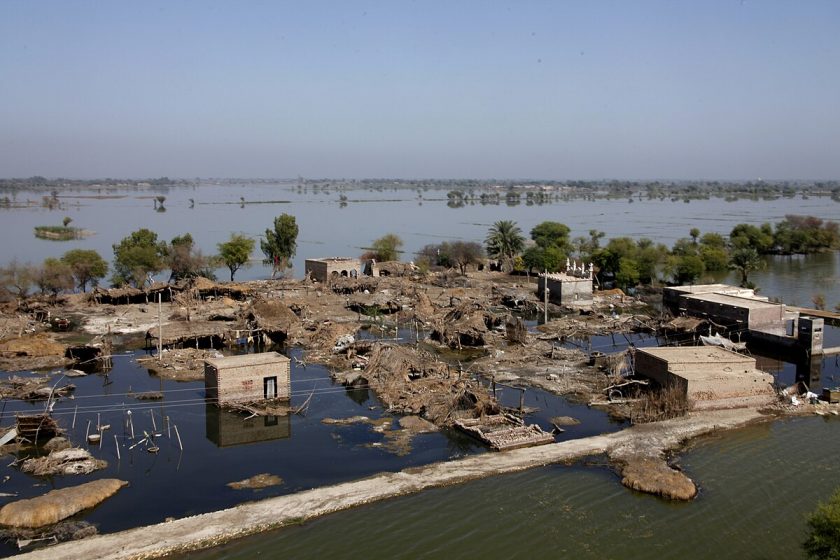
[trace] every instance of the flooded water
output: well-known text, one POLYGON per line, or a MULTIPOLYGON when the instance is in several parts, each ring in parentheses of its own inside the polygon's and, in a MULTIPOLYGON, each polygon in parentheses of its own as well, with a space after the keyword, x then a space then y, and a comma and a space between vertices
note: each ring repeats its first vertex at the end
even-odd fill
POLYGON ((205 560, 237 560, 259 556, 266 558, 499 558, 683 559, 738 558, 753 559, 804 558, 799 545, 806 535, 805 516, 832 493, 840 479, 838 419, 807 418, 764 424, 727 433, 718 438, 705 438, 681 456, 680 463, 686 473, 700 483, 700 496, 690 503, 669 502, 623 488, 614 472, 603 466, 559 466, 487 479, 370 505, 243 540, 189 557, 205 560))
MULTIPOLYGON (((31 201, 35 206, 22 209, 0 209, 4 234, 14 235, 17 242, 0 245, 0 264, 15 258, 36 262, 60 255, 72 248, 96 249, 106 260, 112 257, 112 245, 141 226, 154 230, 165 241, 189 231, 205 254, 215 253, 217 244, 236 231, 257 238, 281 212, 295 215, 299 226, 298 249, 292 273, 301 278, 305 258, 330 256, 358 256, 375 239, 392 232, 404 239, 404 260, 410 260, 415 252, 427 244, 456 239, 482 242, 493 222, 504 219, 515 220, 526 234, 537 224, 548 219, 569 225, 572 237, 587 236, 590 229, 605 231, 607 239, 615 236, 646 237, 669 246, 678 238, 687 237, 690 229, 728 234, 736 223, 775 223, 788 214, 804 214, 832 220, 840 213, 840 205, 829 198, 785 198, 773 200, 726 199, 683 200, 609 199, 559 201, 541 205, 518 204, 514 206, 470 204, 455 209, 447 206, 446 191, 433 189, 424 192, 402 188, 377 190, 358 188, 346 191, 300 189, 293 183, 277 185, 256 184, 226 185, 209 184, 154 191, 91 189, 60 194, 62 208, 51 210, 37 206, 45 192, 17 192, 16 202, 31 201), (73 226, 96 231, 93 236, 79 240, 58 242, 34 238, 34 226, 60 224, 64 215, 73 218, 73 226), (156 211, 154 195, 166 195, 165 212, 156 211), (348 198, 345 204, 339 198, 343 193, 348 198)), ((765 295, 788 297, 788 302, 808 305, 815 293, 822 293, 831 307, 840 300, 840 261, 835 253, 802 257, 781 257, 770 259, 767 271, 754 273, 754 279, 765 295)), ((239 279, 266 278, 271 270, 258 264, 261 254, 257 248, 254 266, 236 273, 239 279)), ((226 279, 227 269, 218 271, 220 279, 226 279)))
MULTIPOLYGON (((759 558, 798 558, 805 514, 838 485, 839 421, 810 418, 777 422, 728 433, 719 439, 706 440, 681 456, 682 467, 702 485, 699 499, 687 504, 670 503, 623 489, 612 471, 600 465, 557 466, 388 501, 250 539, 202 554, 204 558, 296 557, 444 558, 562 556, 578 558, 730 557, 759 558)), ((83 442, 88 421, 112 424, 95 456, 109 460, 108 469, 87 477, 34 478, 10 469, 2 491, 28 497, 95 478, 113 476, 131 481, 131 486, 83 517, 108 532, 364 476, 484 452, 474 441, 450 432, 416 436, 411 453, 399 455, 387 449, 385 437, 367 425, 327 426, 322 418, 360 415, 381 418, 382 408, 371 393, 334 386, 322 367, 293 368, 293 405, 313 395, 307 416, 247 419, 205 406, 202 382, 176 383, 152 377, 127 354, 118 358, 108 378, 98 375, 75 379, 77 399, 60 401, 55 413, 68 428, 75 410, 76 425, 69 435, 73 441, 83 442), (152 414, 158 425, 160 454, 149 454, 140 447, 130 451, 125 419, 130 408, 136 430, 152 431, 152 414), (283 477, 284 485, 258 491, 229 489, 225 484, 267 471, 283 477), (155 390, 167 394, 163 402, 139 402, 128 393, 155 390), (181 451, 171 430, 177 425, 185 449, 181 451), (117 460, 114 434, 121 445, 122 458, 117 460)), ((300 228, 294 274, 301 277, 304 258, 360 254, 373 239, 392 232, 403 238, 407 255, 427 244, 452 239, 481 241, 494 220, 513 219, 526 233, 540 221, 566 222, 575 237, 596 228, 611 236, 647 237, 669 245, 696 226, 704 232, 728 233, 735 224, 775 222, 792 213, 835 219, 840 207, 829 199, 725 200, 578 200, 542 205, 448 207, 444 191, 347 191, 347 204, 339 202, 339 192, 299 191, 295 185, 247 185, 167 189, 164 213, 154 210, 153 193, 133 191, 79 192, 61 196, 63 209, 0 210, 4 233, 18 241, 0 245, 0 264, 15 258, 36 262, 74 248, 91 248, 110 258, 112 244, 139 227, 151 228, 165 240, 189 231, 206 255, 234 231, 257 237, 281 212, 295 214, 300 228), (58 224, 66 214, 77 227, 96 230, 92 237, 66 242, 41 241, 31 234, 36 225, 58 224)), ((822 293, 830 307, 840 301, 840 258, 834 254, 768 258, 768 269, 752 274, 764 295, 782 298, 785 303, 809 305, 814 294, 822 293)), ((524 406, 539 408, 528 418, 549 430, 551 416, 573 416, 583 421, 558 436, 558 441, 621 429, 601 413, 530 388, 525 391, 524 406)), ((840 366, 837 356, 800 364, 760 357, 759 364, 784 384, 806 378, 812 388, 840 385, 840 366)), ((653 337, 617 335, 570 341, 567 345, 609 353, 658 343, 653 337)), ((521 391, 501 386, 498 394, 505 405, 518 407, 521 391)), ((265 278, 271 271, 257 264, 238 273, 237 279, 265 278)), ((4 413, 42 410, 42 406, 10 401, 4 413)), ((838 329, 827 329, 826 346, 840 345, 838 329)), ((18 200, 40 200, 41 193, 17 193, 18 200)), ((411 341, 413 333, 400 330, 399 338, 411 341)), ((709 280, 733 281, 724 274, 709 280)))
MULTIPOLYGON (((356 479, 385 471, 394 471, 487 451, 480 443, 455 431, 415 435, 409 448, 396 445, 366 422, 343 426, 323 424, 322 419, 358 416, 390 420, 390 426, 396 428, 398 418, 385 414, 379 402, 368 389, 348 389, 332 383, 324 366, 292 364, 292 406, 299 405, 312 396, 306 415, 247 418, 244 414, 226 412, 204 402, 204 381, 186 382, 165 381, 153 376, 134 361, 143 351, 118 355, 108 375, 96 374, 70 380, 76 387, 75 398, 59 400, 53 414, 73 442, 88 448, 95 457, 109 461, 106 469, 87 476, 34 477, 10 468, 4 469, 3 491, 21 499, 41 495, 49 489, 66 487, 97 478, 114 477, 128 481, 130 485, 92 511, 81 514, 80 518, 96 524, 103 533, 224 508, 243 502, 356 479), (226 484, 266 472, 280 476, 284 484, 258 491, 230 489, 226 484), (101 447, 85 445, 86 433, 95 431, 97 423, 110 425, 103 438, 101 447), (159 433, 154 441, 161 451, 155 455, 146 451, 143 443, 131 449, 146 433, 159 433), (161 401, 139 401, 132 394, 159 390, 166 397, 161 401), (132 425, 136 438, 131 440, 132 425)), ((569 414, 583 421, 557 436, 557 441, 619 430, 623 425, 611 422, 603 412, 576 405, 537 389, 527 389, 525 405, 537 409, 525 419, 551 430, 550 417, 569 414)), ((7 421, 17 413, 41 413, 45 404, 9 400, 2 415, 7 421)), ((0 546, 0 556, 14 553, 12 546, 0 546)), ((499 397, 506 403, 508 389, 500 388, 499 397)), ((300 350, 291 350, 291 355, 299 357, 300 350)))

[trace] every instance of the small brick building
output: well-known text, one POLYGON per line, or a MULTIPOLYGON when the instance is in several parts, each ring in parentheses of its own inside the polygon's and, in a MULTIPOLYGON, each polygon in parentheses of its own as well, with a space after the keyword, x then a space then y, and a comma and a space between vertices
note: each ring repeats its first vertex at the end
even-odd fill
POLYGON ((221 404, 239 402, 250 402, 269 399, 289 400, 290 396, 290 358, 276 352, 250 354, 205 360, 205 383, 206 397, 221 404))
POLYGON ((332 257, 328 258, 305 259, 305 277, 311 277, 321 283, 327 283, 331 277, 350 277, 357 278, 361 273, 361 264, 359 259, 346 257, 332 257))

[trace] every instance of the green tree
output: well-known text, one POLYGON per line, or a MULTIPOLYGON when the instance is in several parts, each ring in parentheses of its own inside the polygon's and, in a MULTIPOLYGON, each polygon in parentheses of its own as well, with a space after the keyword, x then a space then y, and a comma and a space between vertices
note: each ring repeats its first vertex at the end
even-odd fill
POLYGON ((514 221, 506 220, 496 221, 490 229, 485 240, 488 255, 492 258, 499 260, 503 268, 508 271, 512 269, 514 257, 523 250, 525 240, 520 229, 514 221))
POLYGON ((730 242, 733 248, 736 249, 751 247, 761 254, 770 253, 774 245, 774 240, 772 228, 768 222, 759 227, 749 224, 739 224, 734 227, 730 234, 730 242))
POLYGON ((114 254, 112 282, 116 285, 132 284, 136 287, 142 287, 149 273, 159 273, 164 267, 164 259, 167 254, 167 247, 165 242, 159 242, 156 233, 144 228, 132 233, 113 246, 114 254))
POLYGON ((108 267, 108 263, 94 250, 75 249, 67 252, 60 259, 70 267, 76 284, 79 289, 84 292, 89 282, 93 286, 97 285, 100 279, 104 278, 107 273, 108 267))
POLYGON ((284 213, 274 219, 273 229, 265 229, 265 238, 260 241, 260 247, 265 256, 264 264, 272 266, 272 280, 278 272, 282 272, 291 267, 291 259, 296 255, 296 241, 299 231, 295 217, 284 213))
POLYGON ((658 278, 658 272, 664 263, 668 255, 668 250, 666 246, 662 244, 654 244, 652 240, 645 238, 637 240, 637 255, 635 259, 637 263, 639 274, 639 281, 643 284, 650 284, 658 278))
POLYGON ((69 226, 69 225, 73 220, 71 217, 67 216, 65 217, 64 217, 62 221, 63 225, 65 228, 69 226))
POLYGON ((807 254, 836 248, 840 247, 840 233, 837 222, 825 222, 821 219, 811 216, 786 215, 785 219, 776 225, 774 236, 774 243, 779 252, 786 254, 800 253, 807 254))
POLYGON ((694 227, 696 228, 691 228, 689 234, 692 240, 695 245, 698 243, 698 239, 701 233, 699 229, 699 228, 694 227))
POLYGON ((675 279, 679 284, 694 283, 702 275, 705 270, 704 264, 701 258, 695 255, 678 256, 675 265, 675 279))
POLYGON ((700 239, 700 243, 702 246, 716 248, 726 248, 726 240, 720 233, 710 232, 703 235, 700 239))
POLYGON ((549 247, 554 246, 568 253, 571 248, 569 240, 570 229, 564 224, 558 222, 548 221, 544 221, 533 228, 530 233, 532 239, 539 247, 549 247))
POLYGON ((761 269, 765 264, 758 252, 754 247, 748 246, 734 249, 731 255, 729 267, 740 274, 741 280, 740 285, 743 287, 751 287, 752 285, 749 280, 749 273, 755 270, 761 269))
POLYGON ((59 259, 53 258, 47 258, 37 270, 35 277, 35 282, 38 286, 42 294, 51 294, 54 299, 60 293, 67 290, 72 290, 74 286, 74 280, 72 270, 69 265, 59 259))
POLYGON ((803 546, 809 557, 822 560, 835 560, 840 559, 840 490, 836 490, 827 503, 819 503, 815 511, 809 516, 807 523, 809 532, 803 546))
POLYGON ((231 234, 230 239, 226 242, 218 244, 219 256, 220 261, 226 265, 230 271, 230 281, 233 282, 235 273, 242 267, 246 266, 253 251, 255 246, 255 240, 240 234, 231 234))
POLYGON ((398 254, 403 244, 402 238, 394 234, 386 234, 372 242, 370 254, 379 262, 394 261, 399 260, 398 254))
POLYGON ((565 263, 566 255, 559 248, 552 246, 544 247, 537 245, 533 245, 525 250, 522 254, 522 260, 525 267, 529 273, 533 273, 535 268, 538 273, 546 270, 550 272, 557 272, 565 263))
POLYGON ((627 258, 623 258, 620 262, 619 268, 615 275, 616 285, 625 291, 630 287, 635 287, 639 282, 640 276, 638 264, 634 259, 627 258))
POLYGON ((679 238, 674 244, 671 251, 674 256, 686 256, 691 255, 696 256, 698 253, 698 247, 690 238, 679 238))

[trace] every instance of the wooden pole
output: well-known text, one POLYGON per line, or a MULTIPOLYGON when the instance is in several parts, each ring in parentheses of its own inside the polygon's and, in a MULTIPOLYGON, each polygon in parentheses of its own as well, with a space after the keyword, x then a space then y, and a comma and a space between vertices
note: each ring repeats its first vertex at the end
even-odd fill
POLYGON ((548 282, 547 269, 545 269, 544 274, 544 324, 548 324, 548 304, 549 300, 548 287, 548 282))
POLYGON ((76 407, 74 409, 74 413, 72 422, 71 429, 74 429, 75 427, 76 418, 78 407, 78 405, 76 405, 76 407))
POLYGON ((520 416, 523 412, 524 406, 524 400, 525 390, 526 389, 522 388, 520 394, 519 408, 520 416))
POLYGON ((177 425, 172 426, 174 427, 179 445, 180 448, 183 452, 183 447, 179 432, 177 426, 177 425))
POLYGON ((158 361, 162 360, 162 305, 162 295, 159 291, 158 296, 158 320, 159 324, 158 339, 158 361))
POLYGON ((154 431, 156 432, 157 431, 155 419, 153 410, 150 409, 150 414, 154 431))
POLYGON ((121 457, 120 452, 118 439, 116 434, 114 434, 114 437, 116 449, 118 460, 121 460, 121 457))

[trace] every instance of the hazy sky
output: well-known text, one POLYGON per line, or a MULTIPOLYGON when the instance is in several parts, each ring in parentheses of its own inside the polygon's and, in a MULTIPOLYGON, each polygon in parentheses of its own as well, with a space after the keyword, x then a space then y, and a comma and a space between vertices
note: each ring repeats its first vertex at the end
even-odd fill
POLYGON ((584 179, 591 178, 840 179, 840 1, 736 1, 496 2, 485 1, 279 2, 107 2, 4 0, 0 4, 0 178, 39 175, 73 177, 450 177, 584 179))

